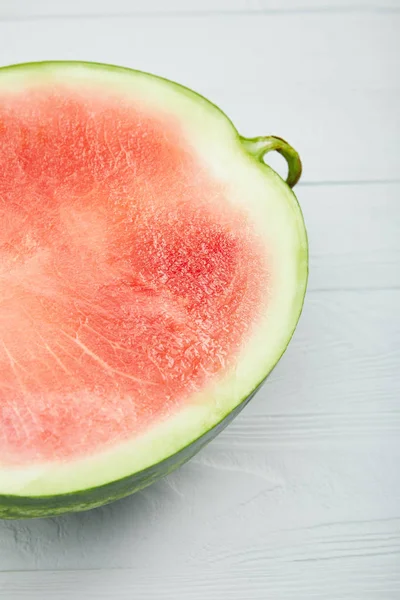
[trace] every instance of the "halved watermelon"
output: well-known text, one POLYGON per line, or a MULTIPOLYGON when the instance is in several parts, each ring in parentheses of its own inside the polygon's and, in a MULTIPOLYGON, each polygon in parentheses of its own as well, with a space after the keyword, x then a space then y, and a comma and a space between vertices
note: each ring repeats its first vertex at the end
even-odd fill
POLYGON ((301 311, 307 280, 307 238, 300 209, 291 188, 302 170, 297 153, 281 138, 244 139, 218 108, 199 95, 170 81, 137 71, 93 63, 51 62, 19 65, 0 70, 0 518, 17 518, 45 516, 95 507, 141 489, 189 459, 241 410, 281 357, 293 333, 301 311), (270 149, 282 153, 290 166, 287 184, 262 159, 270 149))

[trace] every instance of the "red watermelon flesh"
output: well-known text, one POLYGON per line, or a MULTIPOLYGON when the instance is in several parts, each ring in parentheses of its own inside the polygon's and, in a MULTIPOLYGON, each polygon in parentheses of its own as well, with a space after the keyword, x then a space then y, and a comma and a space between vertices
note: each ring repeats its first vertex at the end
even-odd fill
POLYGON ((17 465, 85 456, 139 434, 176 411, 208 382, 235 367, 235 359, 258 313, 264 311, 272 271, 266 263, 265 241, 261 244, 245 212, 229 203, 225 190, 202 165, 178 124, 171 116, 109 98, 102 99, 89 90, 73 91, 59 87, 10 93, 0 99, 0 424, 0 454, 3 465, 17 465))

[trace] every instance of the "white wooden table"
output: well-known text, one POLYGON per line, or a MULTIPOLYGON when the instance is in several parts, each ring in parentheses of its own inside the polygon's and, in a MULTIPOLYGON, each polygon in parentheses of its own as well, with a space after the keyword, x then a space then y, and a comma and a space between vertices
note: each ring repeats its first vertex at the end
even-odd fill
POLYGON ((62 0, 0 0, 0 60, 2 64, 44 59, 85 59, 131 66, 173 78, 199 91, 222 106, 245 136, 273 133, 286 137, 302 154, 305 170, 297 190, 309 231, 311 258, 310 284, 302 319, 287 353, 263 389, 236 421, 190 463, 163 481, 130 498, 92 512, 53 519, 19 522, 0 522, 0 600, 114 599, 119 600, 310 600, 400 600, 400 0, 62 0))

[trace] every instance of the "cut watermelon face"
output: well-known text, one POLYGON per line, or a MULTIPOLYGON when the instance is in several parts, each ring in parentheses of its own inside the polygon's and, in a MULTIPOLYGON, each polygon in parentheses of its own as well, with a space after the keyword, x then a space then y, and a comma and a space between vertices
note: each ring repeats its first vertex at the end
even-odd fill
POLYGON ((87 63, 36 63, 0 69, 0 416, 0 518, 43 516, 94 507, 142 488, 187 460, 233 418, 276 364, 290 340, 301 311, 307 279, 307 240, 300 209, 290 188, 300 175, 301 164, 295 151, 280 138, 242 139, 224 114, 205 99, 177 84, 137 71, 87 63), (270 149, 283 153, 289 165, 288 185, 262 161, 270 149))

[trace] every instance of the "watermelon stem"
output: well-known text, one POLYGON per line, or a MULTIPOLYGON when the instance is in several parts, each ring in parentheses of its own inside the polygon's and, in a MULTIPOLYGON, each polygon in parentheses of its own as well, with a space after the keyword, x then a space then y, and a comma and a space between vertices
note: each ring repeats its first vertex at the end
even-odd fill
POLYGON ((288 166, 288 174, 286 180, 287 185, 292 188, 294 187, 301 177, 302 169, 302 164, 299 155, 295 149, 283 139, 277 136, 259 136, 261 137, 249 138, 241 137, 241 141, 247 151, 257 160, 265 164, 264 159, 266 154, 272 151, 276 151, 284 157, 288 166))

